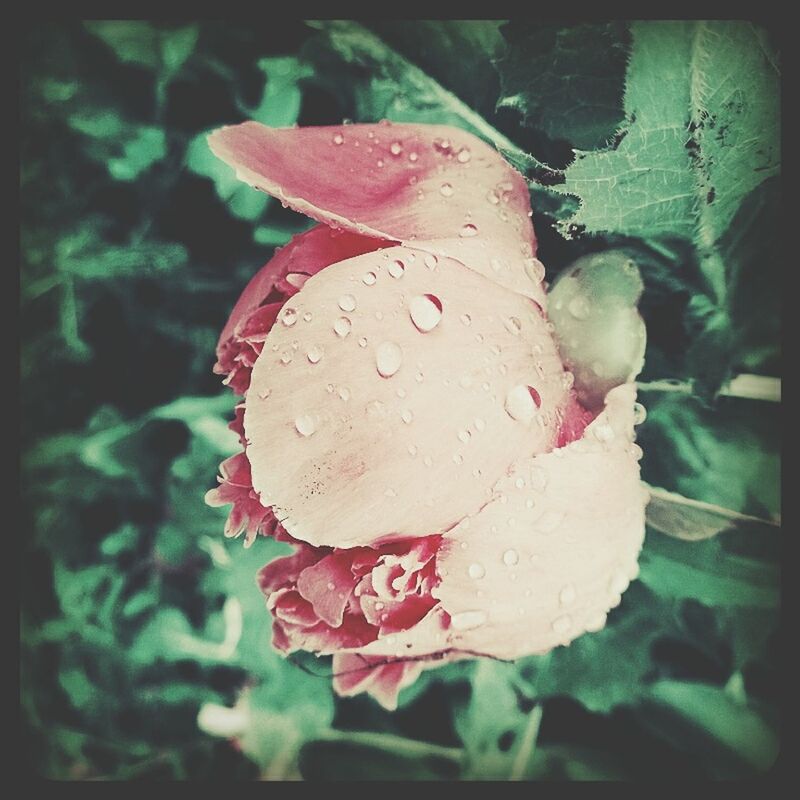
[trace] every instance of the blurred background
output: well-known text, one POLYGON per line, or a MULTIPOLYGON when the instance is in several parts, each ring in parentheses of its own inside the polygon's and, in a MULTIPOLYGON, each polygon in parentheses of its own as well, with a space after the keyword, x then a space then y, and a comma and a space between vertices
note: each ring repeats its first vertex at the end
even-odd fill
MULTIPOLYGON (((596 233, 566 224, 579 201, 559 190, 574 151, 624 146, 625 93, 647 78, 629 56, 639 33, 623 22, 568 26, 521 21, 271 22, 267 24, 96 22, 50 23, 24 31, 21 52, 21 361, 22 395, 21 709, 25 774, 56 779, 464 779, 643 780, 753 777, 772 767, 779 748, 779 457, 781 432, 774 383, 751 376, 779 377, 780 198, 777 169, 748 192, 713 246, 725 268, 709 280, 708 254, 681 225, 618 226, 596 233), (627 250, 640 266, 646 287, 641 306, 649 331, 640 399, 650 412, 638 432, 644 480, 679 497, 664 495, 647 533, 640 575, 610 615, 608 627, 547 655, 506 663, 483 660, 432 670, 401 694, 400 710, 388 713, 366 696, 343 699, 332 696, 329 659, 283 660, 270 645, 270 621, 254 573, 287 547, 261 537, 249 551, 221 536, 226 511, 203 504, 221 460, 238 449, 228 428, 235 400, 211 371, 217 336, 248 277, 309 221, 245 185, 209 153, 204 136, 216 126, 254 119, 275 127, 384 119, 455 124, 497 143, 507 158, 531 180, 533 219, 549 281, 578 256, 615 246, 627 250)), ((771 32, 753 28, 766 53, 775 51, 771 32)))

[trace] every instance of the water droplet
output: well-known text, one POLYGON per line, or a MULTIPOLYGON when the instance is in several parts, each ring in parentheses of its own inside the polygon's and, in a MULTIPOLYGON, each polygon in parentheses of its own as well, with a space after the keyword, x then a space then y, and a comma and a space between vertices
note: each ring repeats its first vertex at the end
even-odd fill
POLYGON ((344 138, 341 133, 336 133, 333 137, 332 141, 334 145, 339 145, 343 144, 344 140, 344 138))
POLYGON ((467 611, 456 614, 451 617, 451 628, 461 631, 474 629, 484 624, 487 620, 487 613, 481 610, 467 611))
POLYGON ((345 387, 340 387, 337 392, 339 397, 344 401, 348 401, 351 395, 349 389, 345 387))
POLYGON ((442 315, 442 304, 437 296, 430 294, 418 295, 412 298, 409 304, 409 313, 412 321, 415 326, 420 332, 425 333, 429 332, 435 328, 440 322, 442 315))
POLYGON ((569 605, 574 602, 576 595, 575 588, 569 584, 563 587, 559 595, 559 601, 562 606, 569 605))
POLYGON ((415 381, 419 383, 423 382, 424 378, 424 377, 423 373, 419 372, 418 371, 415 375, 415 381))
POLYGON ((382 159, 378 159, 376 163, 376 166, 379 168, 383 168, 384 164, 384 162, 382 159))
POLYGON ((353 312, 356 307, 356 300, 354 296, 349 294, 343 294, 339 299, 338 304, 341 310, 348 312, 353 312))
POLYGON ((470 440, 471 436, 470 432, 466 429, 462 429, 457 433, 458 438, 462 443, 466 443, 470 440))
POLYGON ((292 360, 292 353, 287 350, 282 353, 280 359, 283 364, 289 364, 292 360))
POLYGON ((532 391, 532 387, 520 384, 515 386, 508 392, 505 402, 505 410, 512 418, 526 424, 530 422, 536 413, 538 405, 532 391))
POLYGON ((468 147, 464 147, 457 154, 456 158, 459 163, 466 163, 470 161, 471 157, 471 153, 468 147))
POLYGON ((423 460, 424 465, 428 467, 432 466, 433 461, 431 457, 429 456, 425 456, 423 460))
POLYGON ((454 191, 453 186, 449 183, 446 182, 441 185, 439 190, 441 195, 445 197, 449 197, 453 195, 454 191))
POLYGON ((396 141, 390 145, 390 151, 393 155, 398 156, 402 153, 403 149, 401 143, 396 141))
POLYGON ((413 414, 410 409, 406 409, 402 412, 401 417, 404 423, 409 424, 413 421, 413 414))
POLYGON ((368 341, 366 337, 360 337, 358 341, 358 345, 362 348, 363 348, 367 347, 368 341))
POLYGON ((300 415, 295 420, 295 428, 299 434, 305 437, 311 436, 316 431, 316 424, 314 418, 309 415, 300 415))
POLYGON ((415 152, 411 152, 408 157, 409 161, 413 163, 417 161, 418 159, 418 154, 415 152))
POLYGON ((472 223, 468 223, 463 225, 459 232, 459 236, 463 238, 473 237, 478 234, 478 230, 476 226, 472 223))
POLYGON ((552 628, 555 633, 562 634, 567 632, 572 626, 572 620, 567 614, 554 620, 552 624, 552 628))
POLYGON ((614 439, 615 435, 613 428, 607 424, 601 424, 594 427, 594 436, 598 441, 606 443, 614 439))
POLYGON ((463 455, 459 453, 455 453, 452 458, 453 462, 458 465, 459 465, 463 464, 464 460, 464 459, 463 455))
POLYGON ((406 397, 406 390, 401 387, 397 389, 396 393, 397 397, 402 399, 406 397))
POLYGON ((302 273, 290 273, 286 275, 286 279, 287 283, 288 283, 296 288, 302 288, 305 283, 310 277, 308 274, 302 273))
POLYGON ((438 261, 437 257, 432 254, 426 254, 424 258, 424 263, 426 267, 432 270, 436 268, 438 261))
POLYGON ((614 571, 609 581, 608 590, 611 595, 620 595, 629 587, 629 577, 620 569, 614 571))
POLYGON ((568 391, 571 389, 574 384, 574 376, 572 372, 567 371, 563 373, 561 380, 563 388, 568 391))
POLYGON ((485 568, 481 564, 477 563, 473 563, 469 566, 468 571, 469 577, 473 579, 482 579, 485 575, 485 568))
POLYGON ((500 198, 498 194, 494 190, 490 190, 486 196, 487 201, 491 204, 496 205, 500 203, 500 198))
POLYGON ((529 497, 526 501, 526 508, 531 509, 534 507, 535 503, 533 499, 529 497))
POLYGON ((284 326, 289 327, 293 326, 297 320, 297 313, 296 309, 290 307, 286 307, 281 313, 281 321, 284 326))
POLYGON ((505 265, 501 260, 493 257, 490 261, 490 265, 494 271, 498 272, 504 269, 505 265))
POLYGON ((346 337, 350 332, 352 325, 348 317, 340 317, 334 322, 333 329, 336 334, 337 335, 342 338, 346 337))
POLYGON ((399 345, 393 342, 383 342, 376 348, 376 364, 378 372, 381 376, 387 378, 392 376, 397 373, 402 363, 402 351, 399 345))
POLYGON ((517 564, 519 560, 519 556, 516 550, 512 549, 504 551, 503 558, 503 563, 507 566, 513 566, 517 564))
POLYGON ((448 154, 451 148, 451 144, 448 139, 436 138, 433 142, 434 148, 444 154, 448 154))
POLYGON ((390 264, 388 268, 388 272, 392 277, 397 279, 402 277, 405 271, 405 267, 402 261, 398 260, 393 260, 390 264))
POLYGON ((640 403, 636 402, 633 407, 634 425, 640 425, 646 420, 647 414, 646 408, 640 403))
POLYGON ((586 297, 582 295, 577 295, 572 298, 568 304, 568 312, 574 317, 579 320, 584 320, 588 318, 590 314, 590 306, 586 297))
POLYGON ((526 273, 532 282, 539 284, 545 276, 545 268, 543 263, 537 259, 533 258, 525 259, 524 266, 526 273))
POLYGON ((377 277, 374 272, 369 271, 362 278, 362 282, 366 285, 370 286, 375 284, 377 277))
POLYGON ((328 383, 326 387, 327 392, 332 394, 335 388, 334 384, 330 383, 328 383))
POLYGON ((374 604, 375 611, 381 611, 385 606, 386 605, 382 602, 379 601, 374 604))
POLYGON ((518 477, 515 481, 515 486, 519 489, 523 489, 525 486, 525 482, 524 478, 520 477, 518 477))
POLYGON ((307 358, 310 363, 315 364, 321 360, 323 356, 323 349, 315 345, 308 349, 307 358))
POLYGON ((480 418, 476 418, 474 421, 474 425, 477 431, 482 432, 485 428, 485 424, 484 420, 480 418))
POLYGON ((264 400, 268 399, 271 394, 271 388, 267 388, 263 390, 258 392, 258 397, 263 400, 264 400))
POLYGON ((416 455, 418 451, 417 447, 413 444, 409 444, 407 449, 409 454, 412 456, 416 456, 416 455))
POLYGON ((514 335, 519 335, 522 329, 522 323, 516 316, 512 316, 504 319, 504 325, 507 330, 514 335))

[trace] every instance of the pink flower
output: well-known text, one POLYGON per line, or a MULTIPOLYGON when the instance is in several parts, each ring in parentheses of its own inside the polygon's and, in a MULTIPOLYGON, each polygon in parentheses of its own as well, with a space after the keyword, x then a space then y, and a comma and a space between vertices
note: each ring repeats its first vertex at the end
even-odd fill
MULTIPOLYGON (((247 123, 216 131, 210 146, 244 180, 321 223, 282 248, 247 285, 220 337, 215 370, 245 399, 233 424, 245 450, 222 465, 219 487, 208 494, 210 504, 233 504, 225 534, 272 535, 295 543, 295 553, 264 566, 258 578, 274 620, 274 646, 286 653, 299 649, 334 657, 334 688, 342 695, 368 691, 389 709, 396 705, 398 692, 426 668, 477 654, 509 659, 547 651, 600 627, 636 572, 643 535, 645 496, 639 485, 638 449, 633 442, 635 386, 630 382, 640 366, 639 328, 625 328, 625 354, 611 370, 591 370, 582 360, 579 334, 557 344, 547 315, 543 265, 537 259, 526 181, 490 147, 464 131, 438 126, 388 124, 286 129, 247 123)), ((579 322, 595 315, 587 352, 604 345, 603 309, 577 294, 586 279, 575 269, 559 289, 579 322)), ((640 326, 634 310, 639 288, 623 311, 640 326)))

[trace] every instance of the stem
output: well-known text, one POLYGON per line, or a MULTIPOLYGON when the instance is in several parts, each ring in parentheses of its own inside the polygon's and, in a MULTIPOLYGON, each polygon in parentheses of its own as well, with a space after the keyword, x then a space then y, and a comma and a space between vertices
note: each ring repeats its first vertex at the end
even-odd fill
MULTIPOLYGON (((741 374, 723 385, 717 395, 779 403, 781 399, 781 379, 775 377, 745 374, 741 374)), ((678 393, 689 395, 693 394, 693 384, 689 382, 677 381, 668 379, 649 382, 637 382, 637 390, 644 392, 678 393)))
POLYGON ((521 741, 510 772, 509 780, 514 781, 518 781, 522 779, 526 771, 526 767, 530 764, 534 754, 543 712, 543 708, 540 703, 535 705, 531 712, 521 741))
POLYGON ((383 750, 392 753, 398 753, 414 757, 436 756, 459 764, 463 757, 463 750, 405 738, 392 734, 369 731, 345 731, 330 729, 315 737, 317 741, 347 742, 383 750))

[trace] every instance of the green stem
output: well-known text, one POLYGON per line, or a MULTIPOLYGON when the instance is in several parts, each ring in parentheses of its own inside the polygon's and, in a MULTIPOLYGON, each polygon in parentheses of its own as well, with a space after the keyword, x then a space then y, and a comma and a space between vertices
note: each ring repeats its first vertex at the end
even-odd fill
POLYGON ((530 713, 527 724, 510 772, 509 780, 514 781, 522 780, 525 775, 534 755, 544 707, 538 702, 530 713))
POLYGON ((383 750, 390 753, 400 754, 412 757, 419 757, 434 756, 460 764, 463 758, 463 751, 459 748, 448 747, 406 738, 392 734, 369 731, 345 731, 330 729, 316 737, 317 741, 347 742, 383 750))
MULTIPOLYGON (((723 385, 719 391, 718 395, 772 402, 781 402, 781 379, 775 377, 745 374, 741 374, 723 385)), ((689 395, 693 394, 693 383, 666 379, 649 382, 637 382, 637 390, 644 392, 676 393, 689 395)))

